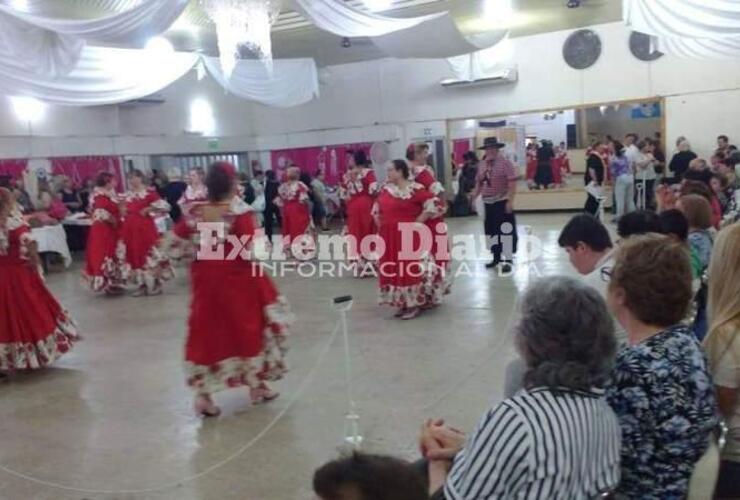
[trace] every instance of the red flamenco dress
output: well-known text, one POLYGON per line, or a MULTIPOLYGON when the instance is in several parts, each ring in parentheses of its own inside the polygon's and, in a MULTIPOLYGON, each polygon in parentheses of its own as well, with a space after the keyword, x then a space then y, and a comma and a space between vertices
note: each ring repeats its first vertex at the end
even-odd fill
POLYGON ((172 278, 174 274, 168 256, 159 248, 160 236, 152 215, 169 212, 169 204, 161 198, 153 188, 125 193, 126 213, 121 232, 121 237, 125 250, 126 263, 129 270, 129 282, 149 292, 155 292, 161 289, 161 283, 172 278))
POLYGON ((538 163, 537 154, 537 148, 531 148, 526 150, 526 173, 525 177, 528 184, 531 188, 534 184, 534 180, 536 175, 538 163))
POLYGON ((362 242, 365 237, 376 234, 377 230, 372 213, 374 198, 378 191, 378 184, 373 169, 362 169, 356 176, 350 171, 344 175, 340 188, 340 196, 345 201, 347 214, 346 234, 348 238, 348 256, 350 261, 355 263, 359 269, 363 269, 367 262, 376 261, 377 257, 362 254, 362 242))
POLYGON ((18 211, 13 211, 4 223, 0 222, 0 373, 42 368, 49 365, 72 348, 73 343, 79 340, 74 323, 47 288, 38 271, 27 258, 28 246, 31 242, 30 230, 18 211))
POLYGON ((447 225, 444 220, 444 215, 447 210, 447 202, 445 196, 445 190, 441 183, 437 181, 434 172, 429 166, 424 165, 422 166, 415 166, 413 173, 415 182, 422 185, 435 199, 438 215, 426 221, 426 225, 430 230, 433 238, 431 253, 436 263, 448 268, 450 259, 449 252, 449 242, 448 238, 447 225))
POLYGON ((291 250, 291 246, 294 242, 302 237, 311 237, 311 219, 309 207, 309 188, 302 182, 293 180, 285 182, 278 187, 278 196, 274 202, 281 209, 282 219, 282 224, 281 229, 283 237, 283 246, 287 253, 292 254, 291 250))
POLYGON ((402 234, 401 223, 414 224, 418 216, 424 212, 438 216, 440 212, 438 203, 434 196, 420 184, 410 182, 404 190, 394 184, 388 183, 381 188, 373 211, 378 219, 378 233, 385 245, 385 250, 379 259, 379 303, 393 306, 401 310, 419 307, 428 308, 440 304, 444 295, 450 291, 446 280, 444 266, 436 263, 427 248, 421 249, 421 241, 417 232, 414 232, 413 249, 403 249, 409 251, 422 250, 421 257, 417 258, 415 254, 402 255, 402 234))
POLYGON ((128 276, 128 268, 125 261, 125 248, 120 239, 120 231, 121 219, 117 196, 115 192, 95 187, 91 201, 93 223, 89 231, 86 249, 86 265, 83 271, 83 279, 93 291, 98 292, 114 293, 121 291, 128 276))
MULTIPOLYGON (((195 258, 191 265, 191 301, 185 354, 187 383, 198 395, 206 395, 229 388, 247 386, 251 389, 264 388, 264 382, 281 379, 287 371, 284 359, 288 330, 292 317, 287 303, 258 263, 245 257, 239 250, 235 259, 228 258, 234 247, 229 239, 225 237, 223 258, 195 258)), ((225 225, 225 233, 242 239, 254 237, 256 226, 251 208, 241 200, 234 200, 221 220, 225 225)), ((175 236, 190 240, 197 249, 201 243, 210 248, 212 243, 199 241, 198 222, 215 222, 203 216, 210 210, 219 208, 219 204, 206 203, 194 208, 177 223, 174 230, 175 236)))

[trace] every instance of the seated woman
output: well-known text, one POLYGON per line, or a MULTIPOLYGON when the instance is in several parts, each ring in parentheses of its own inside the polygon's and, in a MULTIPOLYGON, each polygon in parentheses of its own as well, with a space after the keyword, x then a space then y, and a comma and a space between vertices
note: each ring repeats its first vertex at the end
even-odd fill
POLYGON ((439 422, 429 422, 423 426, 420 441, 422 452, 429 461, 430 492, 434 493, 434 498, 474 500, 509 498, 542 499, 591 499, 616 487, 619 480, 620 429, 617 418, 604 399, 601 387, 608 380, 616 350, 613 324, 604 301, 596 290, 572 278, 556 277, 543 280, 530 287, 524 296, 521 309, 522 317, 515 333, 518 349, 527 366, 524 378, 525 388, 494 406, 484 414, 472 436, 466 441, 463 434, 439 422))
POLYGON ((607 392, 607 400, 618 416, 622 430, 622 469, 617 498, 661 499, 686 497, 690 477, 697 461, 703 454, 708 445, 710 434, 717 424, 716 407, 710 375, 700 345, 688 327, 680 324, 687 312, 692 295, 692 275, 688 252, 684 245, 666 236, 651 234, 631 237, 622 244, 617 252, 610 282, 608 302, 615 317, 628 333, 629 345, 619 352, 607 392))

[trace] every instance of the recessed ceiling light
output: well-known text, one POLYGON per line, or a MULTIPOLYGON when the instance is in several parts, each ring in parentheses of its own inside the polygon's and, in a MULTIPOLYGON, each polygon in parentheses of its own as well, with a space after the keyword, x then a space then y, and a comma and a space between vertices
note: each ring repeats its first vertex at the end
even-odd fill
POLYGON ((393 0, 363 0, 364 5, 371 11, 380 11, 389 9, 393 4, 393 0))

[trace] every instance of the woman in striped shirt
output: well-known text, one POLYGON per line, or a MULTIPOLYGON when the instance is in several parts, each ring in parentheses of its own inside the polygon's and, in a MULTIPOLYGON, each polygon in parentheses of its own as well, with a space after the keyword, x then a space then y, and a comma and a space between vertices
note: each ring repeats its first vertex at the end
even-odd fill
POLYGON ((618 420, 603 398, 601 387, 608 378, 616 350, 613 324, 605 303, 597 291, 579 281, 563 276, 541 281, 529 288, 523 299, 522 318, 515 332, 518 349, 527 366, 524 389, 488 410, 469 439, 440 421, 426 423, 422 430, 421 442, 422 452, 429 461, 430 492, 438 499, 472 500, 514 498, 539 499, 590 499, 615 488, 619 480, 620 431, 618 420))

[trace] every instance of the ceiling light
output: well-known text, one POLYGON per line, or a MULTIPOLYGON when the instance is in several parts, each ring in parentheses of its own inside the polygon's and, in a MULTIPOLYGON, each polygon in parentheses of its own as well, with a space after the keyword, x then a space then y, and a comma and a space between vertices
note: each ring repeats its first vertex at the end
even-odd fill
POLYGON ((28 0, 11 0, 10 4, 13 9, 24 11, 28 11, 28 0))
POLYGON ((28 123, 36 122, 42 119, 45 113, 45 104, 41 101, 32 97, 20 96, 14 96, 10 98, 12 106, 17 117, 22 121, 28 123))
POLYGON ((149 53, 163 56, 167 56, 174 52, 174 49, 172 45, 167 39, 163 37, 158 36, 149 39, 146 44, 145 48, 149 53))
POLYGON ((368 10, 376 12, 377 11, 382 11, 391 8, 393 4, 393 0, 363 0, 364 5, 368 10))
POLYGON ((512 0, 485 0, 483 7, 484 17, 485 17, 491 20, 496 20, 498 25, 507 25, 512 21, 513 13, 512 0))

